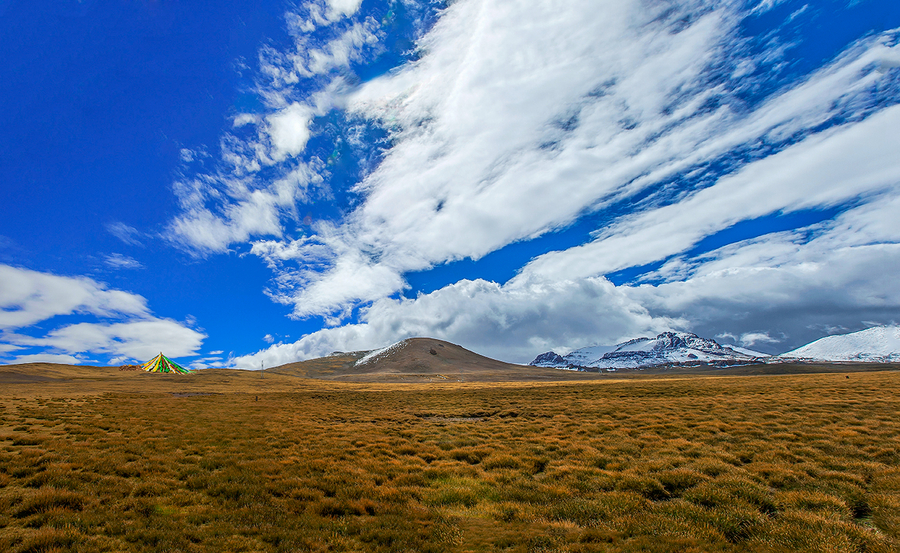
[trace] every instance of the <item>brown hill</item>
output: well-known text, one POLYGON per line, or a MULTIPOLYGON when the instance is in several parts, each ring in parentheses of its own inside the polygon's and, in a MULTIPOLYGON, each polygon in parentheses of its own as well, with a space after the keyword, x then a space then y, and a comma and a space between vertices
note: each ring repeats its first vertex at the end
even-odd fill
POLYGON ((511 364, 486 357, 445 341, 429 338, 411 338, 384 349, 371 352, 341 353, 322 358, 289 364, 267 370, 275 373, 310 378, 347 381, 374 382, 426 382, 430 381, 471 382, 545 380, 566 380, 596 378, 597 373, 584 373, 511 364))

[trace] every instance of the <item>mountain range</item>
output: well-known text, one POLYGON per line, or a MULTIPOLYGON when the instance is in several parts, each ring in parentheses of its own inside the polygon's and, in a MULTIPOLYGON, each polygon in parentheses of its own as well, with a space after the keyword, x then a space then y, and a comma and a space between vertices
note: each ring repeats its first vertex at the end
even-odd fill
POLYGON ((540 355, 530 364, 534 366, 577 369, 597 369, 607 371, 669 365, 697 365, 702 364, 723 366, 748 363, 760 360, 765 355, 757 352, 749 353, 722 346, 714 340, 699 337, 695 334, 683 332, 664 332, 654 338, 644 337, 631 340, 612 346, 593 346, 575 350, 565 356, 561 356, 551 351, 540 355))
POLYGON ((733 346, 724 346, 713 340, 685 332, 664 332, 655 337, 642 337, 610 346, 599 345, 577 349, 564 356, 551 351, 538 355, 530 364, 537 367, 608 371, 668 366, 692 366, 699 365, 726 366, 761 363, 795 362, 799 360, 820 361, 891 362, 900 361, 900 326, 880 326, 853 333, 826 337, 781 355, 772 356, 744 348, 733 346))

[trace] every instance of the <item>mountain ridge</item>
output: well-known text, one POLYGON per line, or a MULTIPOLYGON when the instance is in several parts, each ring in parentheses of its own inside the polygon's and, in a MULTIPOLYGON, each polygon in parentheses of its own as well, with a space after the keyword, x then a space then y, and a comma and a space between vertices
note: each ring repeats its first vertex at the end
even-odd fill
POLYGON ((668 365, 683 366, 707 364, 727 366, 744 363, 762 362, 762 354, 755 356, 723 346, 714 340, 686 332, 663 332, 654 338, 646 337, 636 338, 611 346, 591 346, 575 350, 563 357, 551 351, 540 354, 529 364, 541 367, 613 371, 621 369, 635 369, 668 365))
POLYGON ((552 351, 539 354, 529 365, 540 367, 576 370, 615 371, 621 369, 641 369, 666 366, 683 367, 706 365, 723 367, 741 364, 765 364, 817 362, 891 363, 900 362, 900 325, 881 325, 857 332, 823 337, 791 351, 772 356, 737 346, 723 346, 714 340, 686 332, 663 332, 654 338, 644 337, 628 340, 612 346, 598 345, 577 349, 565 355, 560 355, 552 351))

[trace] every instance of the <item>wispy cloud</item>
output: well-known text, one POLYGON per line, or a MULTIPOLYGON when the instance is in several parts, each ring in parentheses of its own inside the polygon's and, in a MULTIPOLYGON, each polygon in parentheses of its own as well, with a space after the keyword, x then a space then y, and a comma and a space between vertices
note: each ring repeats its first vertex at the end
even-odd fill
MULTIPOLYGON (((223 166, 218 173, 180 181, 174 187, 185 213, 168 227, 165 234, 169 240, 197 255, 225 252, 233 244, 246 242, 252 237, 271 236, 281 240, 285 232, 285 222, 298 223, 296 205, 308 202, 322 183, 323 162, 316 157, 299 161, 313 135, 315 118, 324 116, 339 104, 348 87, 341 72, 377 43, 378 24, 371 19, 336 24, 340 20, 355 14, 361 3, 357 0, 334 0, 326 3, 311 3, 304 7, 306 18, 290 13, 288 18, 295 41, 295 48, 284 53, 266 47, 261 51, 260 69, 266 80, 257 91, 270 110, 264 114, 238 114, 234 119, 234 127, 242 134, 225 136, 221 145, 223 166), (334 26, 332 39, 317 47, 312 47, 307 35, 319 25, 334 26), (268 169, 277 168, 274 179, 268 169)), ((323 188, 318 197, 329 192, 323 188)))
POLYGON ((142 233, 133 227, 121 222, 113 222, 106 226, 108 232, 126 244, 134 246, 142 246, 143 244, 140 239, 142 238, 142 233))
POLYGON ((225 138, 222 173, 178 183, 184 214, 170 229, 170 238, 202 255, 246 244, 276 272, 272 298, 293 307, 293 317, 323 316, 331 326, 291 344, 278 344, 240 362, 273 364, 339 349, 368 349, 410 335, 427 334, 463 342, 507 359, 527 360, 525 353, 569 343, 607 341, 669 327, 703 329, 776 347, 762 337, 785 335, 829 317, 849 319, 896 307, 895 294, 880 274, 894 266, 899 237, 887 217, 900 196, 900 163, 893 151, 898 124, 897 30, 865 36, 815 71, 779 81, 787 46, 776 42, 755 45, 741 35, 742 18, 774 9, 778 0, 742 6, 733 3, 572 0, 561 11, 557 2, 461 0, 451 3, 417 44, 417 59, 358 86, 335 70, 360 61, 382 36, 370 20, 334 24, 333 14, 355 14, 359 3, 314 4, 292 20, 297 42, 290 52, 263 52, 265 112, 235 119, 245 131, 225 138), (375 126, 386 134, 377 164, 352 187, 357 198, 339 218, 319 220, 299 230, 297 204, 311 203, 330 186, 324 163, 304 150, 321 131, 315 120, 337 110, 347 125, 375 126), (396 299, 407 286, 404 275, 461 259, 480 259, 491 252, 564 229, 591 213, 599 223, 584 243, 535 257, 507 284, 466 279, 414 299, 396 299), (841 207, 843 215, 820 225, 769 235, 700 254, 689 253, 700 241, 740 222, 802 210, 841 207), (663 265, 639 285, 613 287, 603 275, 653 263, 663 265), (334 29, 331 39, 313 43, 304 36, 323 25, 334 29), (764 324, 776 312, 791 330, 764 324), (340 326, 362 305, 358 324, 340 326), (552 326, 530 320, 545 315, 552 326), (561 304, 572 310, 565 324, 561 304))
POLYGON ((900 105, 878 113, 861 122, 833 128, 810 137, 798 144, 756 162, 677 203, 645 211, 601 231, 595 240, 588 244, 562 252, 555 252, 538 258, 525 268, 526 273, 591 276, 658 261, 687 250, 705 237, 739 222, 775 213, 833 206, 853 200, 863 201, 881 192, 888 193, 890 198, 900 195, 896 188, 900 180, 900 163, 894 155, 892 139, 900 122, 900 105))
POLYGON ((339 225, 323 224, 302 241, 258 241, 252 250, 269 261, 294 259, 303 269, 282 272, 280 300, 295 304, 294 316, 346 315, 354 305, 390 295, 405 287, 402 275, 451 260, 480 257, 506 245, 564 227, 589 210, 603 210, 650 190, 652 199, 634 207, 638 213, 601 232, 591 244, 539 258, 524 271, 590 276, 663 259, 686 249, 705 236, 744 218, 814 205, 829 205, 890 183, 895 166, 887 153, 892 113, 856 128, 855 121, 873 109, 869 97, 883 75, 874 70, 879 60, 892 53, 884 37, 871 37, 849 49, 841 58, 793 88, 785 89, 750 112, 736 104, 746 77, 720 85, 709 82, 709 67, 739 66, 741 46, 732 38, 738 17, 726 8, 705 12, 689 5, 664 17, 628 3, 574 3, 561 17, 549 3, 536 2, 523 13, 479 2, 455 3, 419 46, 426 55, 399 72, 366 84, 349 98, 348 110, 377 120, 392 130, 392 146, 380 166, 357 187, 367 200, 339 225), (740 177, 718 183, 711 191, 675 190, 675 205, 667 183, 737 149, 748 148, 751 156, 763 158, 799 140, 806 155, 791 172, 809 186, 781 186, 785 179, 749 182, 765 166, 750 165, 740 177), (837 151, 845 162, 861 155, 879 165, 867 174, 877 183, 854 178, 846 185, 837 177, 848 176, 847 169, 829 174, 814 165, 837 151), (742 208, 693 212, 690 205, 724 200, 727 189, 742 208), (854 109, 847 129, 816 133, 811 130, 854 109), (840 152, 855 139, 875 147, 875 151, 840 152), (811 190, 822 175, 829 177, 823 190, 811 190), (686 14, 696 15, 691 26, 682 28, 686 14), (673 223, 685 226, 682 232, 668 232, 673 223))
POLYGON ((138 269, 143 268, 143 265, 135 259, 125 255, 117 253, 109 254, 105 259, 105 263, 110 267, 117 269, 138 269))

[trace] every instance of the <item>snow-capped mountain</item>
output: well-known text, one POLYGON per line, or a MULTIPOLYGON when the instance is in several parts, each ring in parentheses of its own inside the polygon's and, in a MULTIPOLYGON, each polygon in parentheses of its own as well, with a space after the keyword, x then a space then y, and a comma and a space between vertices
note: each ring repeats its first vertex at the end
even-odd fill
POLYGON ((783 359, 811 359, 827 361, 900 362, 900 325, 874 327, 869 329, 847 334, 828 336, 778 356, 783 359))
POLYGON ((761 357, 720 345, 715 340, 703 338, 691 333, 677 332, 665 332, 653 338, 645 337, 631 340, 612 346, 593 346, 576 350, 565 356, 561 356, 553 352, 547 352, 538 356, 531 364, 535 366, 562 368, 630 369, 675 364, 732 364, 752 361, 761 357))

